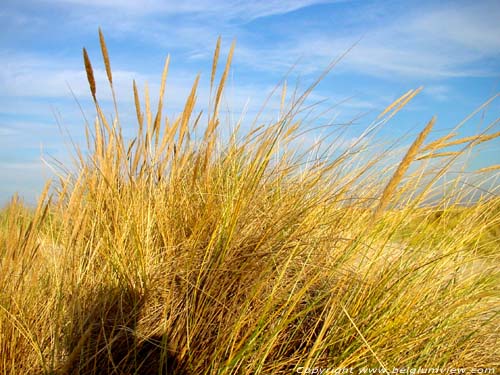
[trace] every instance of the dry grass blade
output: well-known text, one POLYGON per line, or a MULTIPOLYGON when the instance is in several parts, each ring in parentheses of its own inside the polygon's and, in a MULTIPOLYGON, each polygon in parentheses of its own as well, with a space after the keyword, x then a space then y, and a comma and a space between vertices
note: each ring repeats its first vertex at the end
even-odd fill
POLYGON ((80 355, 81 355, 81 351, 92 333, 92 328, 90 325, 86 330, 84 334, 79 339, 77 344, 66 360, 66 362, 62 368, 57 372, 61 374, 66 374, 70 373, 73 368, 75 363, 80 355))
POLYGON ((91 63, 87 52, 85 48, 83 48, 83 54, 84 62, 87 78, 92 96, 95 103, 97 101, 96 96, 96 87, 94 75, 91 63))
POLYGON ((280 116, 283 116, 284 114, 285 104, 287 92, 287 81, 285 80, 283 84, 280 103, 280 116))
POLYGON ((385 373, 388 373, 386 367, 382 362, 379 357, 368 342, 354 321, 343 304, 341 304, 341 308, 344 313, 348 318, 350 322, 353 326, 358 334, 361 338, 363 342, 375 358, 379 365, 381 366, 385 373))
POLYGON ((419 149, 432 129, 436 119, 434 116, 429 122, 410 147, 394 173, 388 184, 386 186, 380 199, 379 204, 374 213, 374 217, 378 217, 386 207, 388 204, 392 195, 396 189, 413 160, 414 161, 419 149))
POLYGON ((490 166, 479 169, 474 172, 477 173, 479 174, 482 173, 486 173, 495 171, 500 170, 500 164, 495 165, 491 166, 490 166))
POLYGON ((461 154, 461 152, 441 152, 439 153, 432 153, 420 156, 415 159, 416 160, 422 160, 436 158, 442 157, 457 156, 461 154))
POLYGON ((139 133, 142 133, 143 123, 143 114, 142 116, 140 101, 138 92, 135 80, 133 80, 133 85, 134 101, 136 112, 137 119, 139 126, 139 133))

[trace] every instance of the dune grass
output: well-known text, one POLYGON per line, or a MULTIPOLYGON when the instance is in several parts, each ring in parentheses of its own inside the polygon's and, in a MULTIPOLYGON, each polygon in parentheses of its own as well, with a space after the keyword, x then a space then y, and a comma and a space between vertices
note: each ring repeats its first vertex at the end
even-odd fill
MULTIPOLYGON (((147 96, 143 107, 134 81, 137 127, 134 139, 124 140, 117 110, 112 120, 103 115, 88 53, 84 51, 85 66, 96 111, 95 123, 87 125, 88 151, 76 150, 77 164, 44 191, 35 210, 29 210, 16 198, 0 213, 0 374, 290 374, 310 367, 359 369, 369 366, 391 370, 395 367, 491 367, 498 363, 498 259, 499 201, 487 195, 464 207, 459 205, 470 193, 459 181, 467 176, 459 175, 445 185, 441 178, 460 156, 498 134, 489 132, 458 140, 453 133, 431 143, 426 140, 436 119, 430 121, 400 161, 387 166, 388 151, 371 136, 420 91, 413 89, 388 107, 357 141, 338 152, 338 144, 319 143, 309 149, 296 141, 305 129, 299 115, 310 90, 289 95, 284 87, 279 120, 246 130, 237 123, 229 137, 220 137, 222 122, 219 112, 233 51, 232 47, 222 73, 218 71, 220 45, 218 41, 211 76, 211 113, 205 117, 195 113, 197 78, 182 113, 176 119, 164 118, 162 111, 168 66, 166 62, 156 111, 147 96), (449 155, 441 155, 451 143, 463 147, 449 155), (424 205, 432 197, 433 206, 424 205)), ((101 31, 100 40, 109 84, 115 97, 107 48, 101 31)))

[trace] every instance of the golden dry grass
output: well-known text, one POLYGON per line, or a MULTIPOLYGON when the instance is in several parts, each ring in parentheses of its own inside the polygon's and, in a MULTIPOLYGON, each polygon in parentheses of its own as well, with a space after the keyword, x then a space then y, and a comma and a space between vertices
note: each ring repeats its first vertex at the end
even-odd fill
MULTIPOLYGON (((427 125, 399 163, 386 165, 387 152, 366 145, 371 141, 365 137, 337 156, 322 157, 322 144, 305 151, 293 142, 304 129, 297 114, 310 90, 288 102, 283 88, 280 120, 241 134, 238 126, 228 140, 221 141, 219 111, 233 51, 232 46, 218 85, 212 90, 217 72, 221 40, 217 42, 210 82, 212 94, 211 110, 202 140, 192 136, 202 117, 195 113, 197 78, 182 113, 175 119, 162 118, 163 97, 168 65, 166 61, 156 113, 152 109, 147 91, 143 110, 135 82, 133 86, 138 125, 137 135, 129 142, 123 138, 117 112, 113 120, 106 120, 96 96, 95 81, 89 57, 84 49, 84 63, 96 109, 96 121, 88 129, 90 149, 88 158, 78 154, 76 172, 63 175, 50 193, 48 184, 34 212, 27 210, 15 197, 0 216, 0 374, 290 374, 302 367, 386 367, 469 367, 494 366, 498 361, 498 238, 495 234, 499 224, 499 199, 480 199, 460 215, 455 204, 470 194, 459 185, 460 175, 446 185, 452 187, 443 195, 441 177, 453 164, 453 158, 436 165, 417 160, 422 151, 435 153, 456 135, 446 136, 429 149, 423 144, 435 120, 427 125), (435 208, 421 207, 428 198, 433 198, 435 208)), ((419 91, 412 90, 386 109, 373 126, 382 126, 419 91)), ((102 32, 98 33, 110 86, 113 78, 102 32)), ((490 136, 483 133, 467 144, 469 148, 490 136)))

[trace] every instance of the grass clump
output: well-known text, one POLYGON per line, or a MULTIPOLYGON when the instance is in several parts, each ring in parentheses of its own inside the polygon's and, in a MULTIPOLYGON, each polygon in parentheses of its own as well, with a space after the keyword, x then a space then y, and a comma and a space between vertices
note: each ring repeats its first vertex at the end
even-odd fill
MULTIPOLYGON (((389 370, 395 367, 468 367, 493 366, 497 361, 498 318, 497 257, 498 199, 479 199, 471 207, 461 208, 457 204, 470 194, 453 180, 446 194, 435 195, 444 188, 441 179, 457 157, 456 153, 435 165, 420 156, 435 153, 454 138, 454 133, 438 142, 424 144, 436 119, 431 120, 399 163, 387 166, 387 150, 378 150, 368 136, 408 103, 418 90, 412 90, 386 109, 359 140, 339 153, 335 144, 318 144, 307 150, 296 144, 303 127, 299 115, 310 89, 288 102, 284 87, 279 120, 243 133, 239 123, 227 139, 221 137, 219 110, 232 56, 232 47, 218 85, 216 81, 220 47, 218 40, 211 76, 211 111, 200 139, 194 134, 203 117, 195 112, 197 78, 181 114, 175 119, 163 118, 162 107, 169 60, 165 64, 157 110, 153 112, 147 92, 144 110, 135 82, 133 86, 138 125, 134 139, 125 140, 117 110, 114 119, 107 119, 100 107, 90 58, 84 49, 84 62, 96 111, 95 123, 87 126, 89 152, 78 152, 75 172, 62 175, 51 194, 48 184, 35 212, 28 212, 15 198, 0 216, 0 373, 89 374, 289 374, 301 367, 360 368, 370 365, 389 370), (424 206, 431 196, 435 206, 424 206)), ((109 83, 114 94, 110 62, 103 35, 99 33, 109 83)), ((490 135, 482 134, 460 143, 466 152, 490 135)))

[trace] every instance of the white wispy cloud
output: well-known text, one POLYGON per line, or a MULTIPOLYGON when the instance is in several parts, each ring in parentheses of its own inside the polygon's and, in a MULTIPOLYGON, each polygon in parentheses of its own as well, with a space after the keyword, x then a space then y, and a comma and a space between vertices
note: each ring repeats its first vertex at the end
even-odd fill
MULTIPOLYGON (((40 55, 22 53, 0 53, 0 64, 3 68, 0 72, 0 93, 7 94, 11 97, 42 97, 46 98, 71 96, 69 87, 77 98, 88 97, 89 91, 85 70, 83 68, 83 62, 40 55)), ((119 93, 130 90, 132 79, 144 80, 148 79, 142 74, 134 71, 118 70, 113 71, 114 81, 119 93)), ((109 99, 110 95, 105 71, 101 69, 94 69, 96 82, 105 99, 109 99)))
POLYGON ((442 85, 431 85, 426 87, 424 91, 424 94, 428 95, 439 101, 444 101, 448 100, 450 96, 452 91, 449 86, 441 84, 442 85))
POLYGON ((455 6, 437 7, 431 12, 423 12, 409 22, 408 26, 411 31, 416 34, 423 34, 426 41, 433 37, 442 43, 449 44, 453 46, 465 48, 482 56, 483 55, 498 55, 500 52, 500 22, 498 22, 500 15, 500 3, 497 1, 477 1, 479 2, 459 3, 455 6))
POLYGON ((500 2, 485 1, 472 4, 461 3, 442 5, 436 4, 417 11, 413 10, 394 15, 378 24, 361 25, 353 31, 312 29, 291 34, 288 40, 283 41, 278 48, 274 47, 247 44, 239 47, 239 52, 243 56, 242 61, 260 70, 272 69, 282 71, 302 57, 301 72, 318 72, 337 56, 353 47, 338 67, 339 71, 361 73, 373 76, 389 78, 443 79, 457 77, 498 77, 497 67, 483 63, 500 57, 500 24, 498 20, 500 16, 500 2))
MULTIPOLYGON (((90 93, 86 73, 83 67, 83 62, 41 56, 18 54, 8 55, 0 53, 0 63, 4 68, 0 73, 0 95, 5 95, 4 101, 0 105, 0 112, 14 114, 21 111, 25 114, 34 115, 47 114, 50 110, 50 104, 31 102, 35 99, 65 99, 73 101, 72 92, 78 100, 90 100, 90 93)), ((113 70, 113 82, 117 95, 118 102, 126 106, 133 106, 132 83, 135 79, 139 89, 142 103, 144 106, 144 88, 147 83, 152 104, 156 103, 159 87, 160 76, 149 72, 141 72, 130 70, 113 70)), ((236 110, 241 109, 250 102, 250 111, 256 111, 262 104, 258 100, 264 100, 265 95, 273 90, 276 84, 251 82, 245 83, 235 82, 231 75, 226 84, 226 104, 236 110)), ((186 69, 170 68, 166 88, 166 108, 175 111, 181 111, 197 73, 186 69)), ((105 70, 101 68, 94 68, 98 99, 105 102, 112 99, 105 70)), ((198 103, 202 106, 207 106, 209 97, 209 73, 201 74, 201 81, 197 91, 198 103)), ((63 101, 58 101, 64 110, 68 110, 63 101)))
POLYGON ((206 17, 215 17, 219 19, 243 19, 247 21, 268 16, 284 14, 310 6, 317 4, 339 2, 348 0, 290 0, 286 1, 276 0, 233 1, 217 0, 192 0, 186 1, 152 0, 137 1, 135 0, 55 0, 50 3, 78 5, 86 7, 107 8, 111 8, 116 11, 137 12, 142 14, 155 13, 160 13, 164 15, 195 14, 200 14, 206 17))
MULTIPOLYGON (((93 33, 99 24, 113 37, 125 39, 129 36, 160 48, 177 49, 186 52, 189 58, 210 60, 216 37, 221 34, 229 39, 233 36, 240 35, 237 49, 236 62, 261 71, 283 72, 301 57, 303 62, 300 66, 302 73, 318 72, 337 56, 359 41, 340 66, 342 70, 375 76, 443 79, 453 77, 487 77, 496 75, 495 66, 477 63, 500 56, 500 24, 497 20, 500 16, 500 3, 496 1, 483 1, 474 3, 458 2, 441 4, 428 2, 420 9, 409 7, 393 13, 389 12, 390 5, 377 4, 377 8, 367 6, 375 15, 381 13, 383 18, 376 22, 352 21, 355 26, 343 30, 333 27, 327 29, 315 27, 313 22, 308 28, 288 26, 286 36, 264 45, 255 41, 251 33, 242 26, 259 18, 285 14, 314 5, 344 2, 339 0, 243 1, 212 1, 206 0, 179 2, 148 0, 144 2, 111 0, 56 0, 50 3, 69 8, 67 22, 93 33)), ((332 10, 332 17, 337 15, 332 10)))

